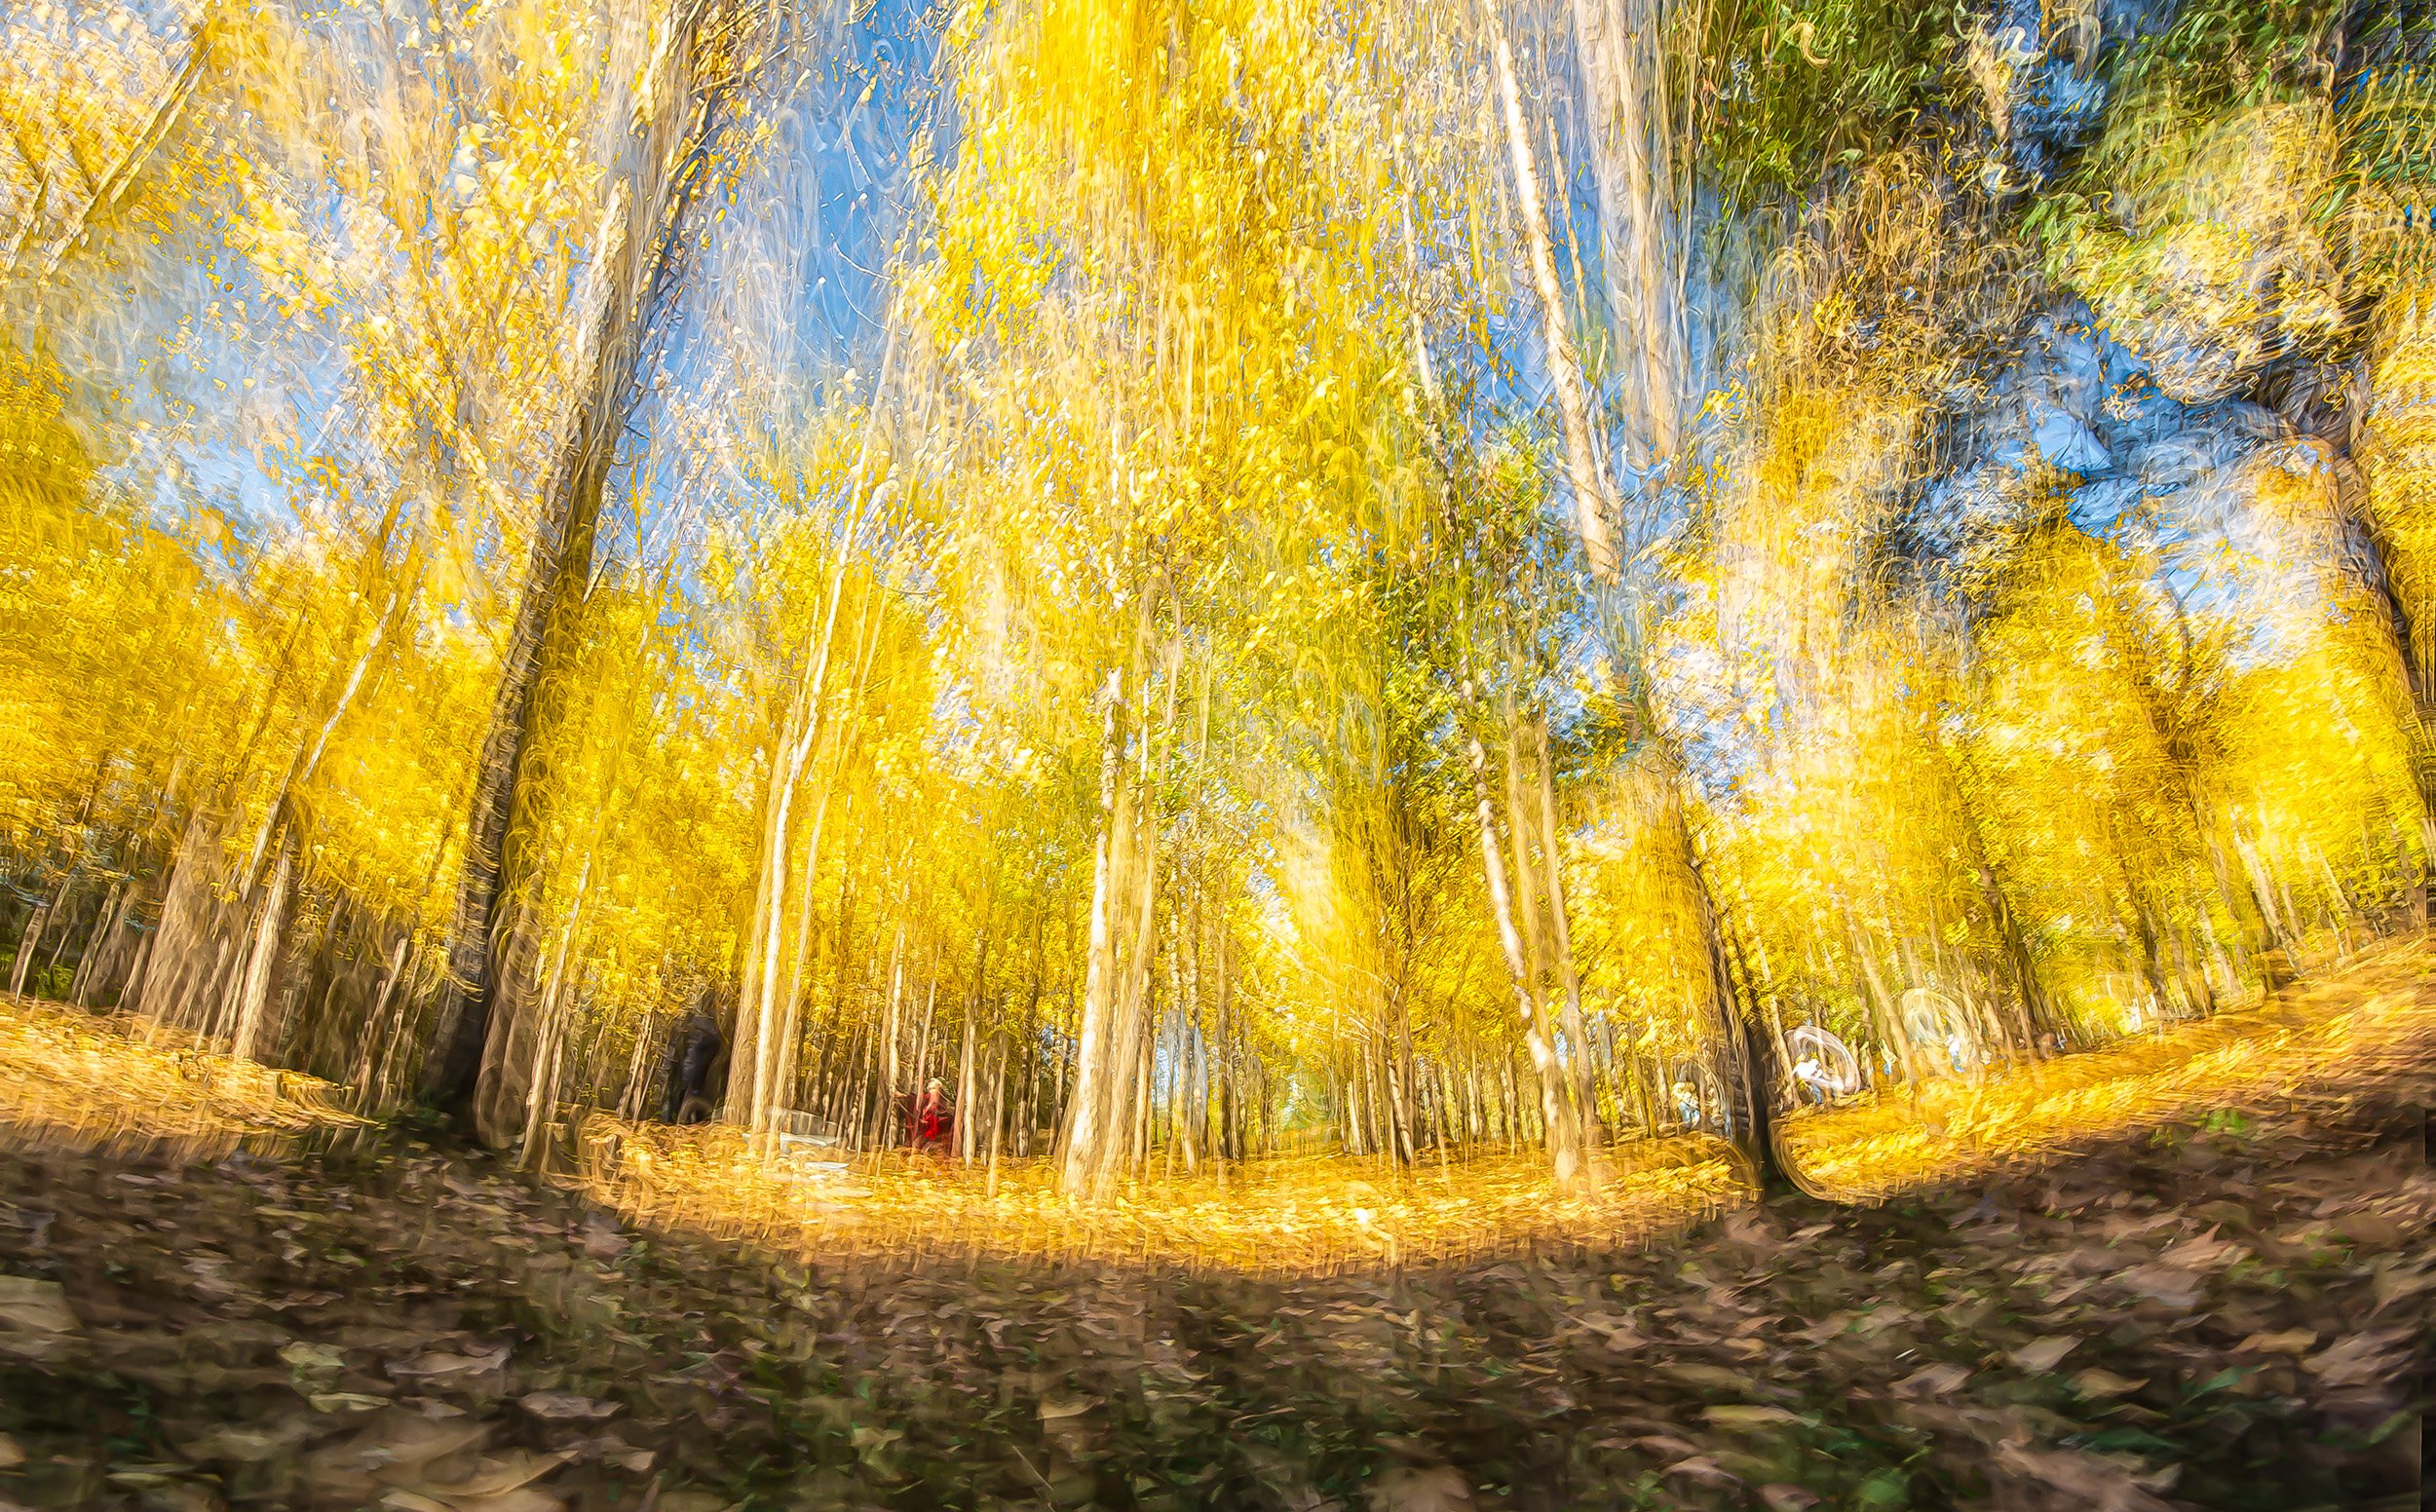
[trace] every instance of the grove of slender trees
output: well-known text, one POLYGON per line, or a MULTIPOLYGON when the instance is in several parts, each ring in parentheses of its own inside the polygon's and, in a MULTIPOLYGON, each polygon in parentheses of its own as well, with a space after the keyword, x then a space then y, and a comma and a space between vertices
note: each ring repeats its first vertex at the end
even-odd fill
POLYGON ((579 1110, 653 1117, 691 1007, 710 1003, 723 1050, 715 1115, 756 1141, 814 1131, 859 1150, 904 1146, 931 1081, 953 1109, 952 1158, 1046 1161, 1076 1199, 1292 1149, 1405 1165, 1531 1152, 1562 1191, 1593 1190, 1616 1144, 1694 1126, 1731 1135, 1764 1177, 1821 1043, 1852 1089, 1989 1072, 2222 1010, 2426 922, 2436 850, 2436 58, 2424 8, 2309 0, 2151 0, 2085 8, 1817 0, 1769 10, 1673 0, 1075 0, 858 9, 800 0, 533 0, 308 7, 115 0, 0 17, 0 935, 10 995, 139 1017, 142 1032, 324 1076, 381 1114, 423 1102, 488 1146, 538 1153, 579 1110))

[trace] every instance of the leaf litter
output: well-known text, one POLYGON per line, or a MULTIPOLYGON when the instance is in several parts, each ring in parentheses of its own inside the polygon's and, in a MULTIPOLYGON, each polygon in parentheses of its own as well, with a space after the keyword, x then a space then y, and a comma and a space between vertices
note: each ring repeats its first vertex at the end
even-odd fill
MULTIPOLYGON (((1445 1259, 1283 1272, 1183 1254, 839 1246, 832 1257, 609 1205, 586 1186, 550 1186, 399 1132, 262 1157, 201 1142, 34 1143, 0 1173, 0 1502, 24 1507, 443 1507, 452 1512, 814 1507, 1471 1508, 1646 1507, 2401 1508, 2417 1486, 2416 1389, 2436 1202, 2422 1149, 2436 1033, 2386 984, 2379 1025, 2341 1029, 2345 1049, 2245 1093, 2241 1117, 2082 1136, 2045 1162, 1999 1161, 1858 1211, 1784 1198, 1596 1250, 1562 1232, 1445 1259)), ((1353 1195, 1377 1217, 1398 1199, 1389 1182, 1353 1195)))

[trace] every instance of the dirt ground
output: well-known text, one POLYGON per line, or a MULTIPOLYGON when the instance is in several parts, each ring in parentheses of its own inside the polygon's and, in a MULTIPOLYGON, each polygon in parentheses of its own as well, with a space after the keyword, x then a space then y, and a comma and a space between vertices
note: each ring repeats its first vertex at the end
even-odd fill
POLYGON ((798 1256, 630 1216, 398 1128, 326 1138, 318 1152, 201 1160, 20 1138, 0 1160, 0 1507, 240 1507, 431 1509, 1002 1507, 1371 1509, 1758 1507, 2106 1509, 2398 1509, 2418 1504, 2436 1209, 2425 1111, 2436 1077, 2436 1038, 2418 1030, 2249 1098, 2029 1162, 2008 1159, 1863 1209, 1788 1199, 1741 1209, 1634 1247, 1283 1277, 1206 1266, 1007 1257, 798 1256))

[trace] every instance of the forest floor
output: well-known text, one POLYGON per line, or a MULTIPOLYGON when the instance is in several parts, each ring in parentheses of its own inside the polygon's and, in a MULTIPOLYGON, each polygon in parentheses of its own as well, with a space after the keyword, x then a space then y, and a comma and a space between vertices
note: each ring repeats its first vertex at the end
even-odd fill
MULTIPOLYGON (((1151 1173, 1093 1209, 1077 1209, 1062 1199, 1047 1162, 1009 1164, 994 1178, 981 1166, 897 1153, 839 1159, 761 1160, 733 1128, 628 1124, 593 1115, 571 1138, 565 1177, 632 1223, 716 1232, 805 1255, 1150 1263, 1289 1278, 1340 1267, 1484 1265, 1497 1256, 1595 1251, 1745 1202, 1748 1194, 1722 1142, 1700 1135, 1634 1141, 1604 1153, 1605 1180, 1593 1197, 1560 1200, 1551 1191, 1542 1154, 1490 1147, 1448 1160, 1429 1153, 1407 1172, 1379 1161, 1314 1154, 1151 1173)), ((1871 1200, 2048 1158, 2082 1143, 2280 1094, 2335 1067, 2387 1063, 2421 1043, 2436 1006, 2421 990, 2427 953, 2417 940, 2378 949, 2253 1006, 1984 1077, 1938 1078, 1791 1115, 1785 1132, 1800 1165, 1818 1189, 1845 1200, 1871 1200)))
MULTIPOLYGON (((824 1228, 735 1236, 740 1210, 656 1206, 532 1179, 400 1128, 294 1138, 346 1125, 310 1084, 265 1081, 34 1009, 0 1009, 0 1508, 290 1506, 542 1512, 554 1508, 1189 1507, 1443 1512, 1470 1508, 1927 1508, 1979 1504, 2055 1512, 2417 1507, 2436 1213, 2425 1109, 2436 1084, 2436 982, 2417 948, 2361 962, 2244 1019, 2128 1048, 2108 1076, 2094 1054, 2045 1068, 2027 1093, 1959 1086, 1911 1106, 1835 1110, 1800 1136, 1851 1170, 1940 1162, 1945 1178, 1863 1209, 1789 1197, 1698 1218, 1706 1181, 1673 1175, 1680 1224, 1595 1248, 1562 1228, 1536 1252, 1284 1273, 1261 1255, 1012 1253, 988 1245, 818 1243, 824 1228)), ((1440 1178, 1346 1173, 1375 1190, 1374 1228, 1440 1178)))

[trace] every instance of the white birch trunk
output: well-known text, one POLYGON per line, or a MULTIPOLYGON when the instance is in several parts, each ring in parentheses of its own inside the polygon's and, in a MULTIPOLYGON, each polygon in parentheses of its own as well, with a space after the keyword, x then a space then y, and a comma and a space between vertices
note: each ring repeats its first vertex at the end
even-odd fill
POLYGON ((292 838, 282 846, 258 919, 241 982, 229 1053, 232 1060, 243 1062, 253 1058, 260 1035, 269 987, 284 929, 294 867, 294 844, 292 838))

